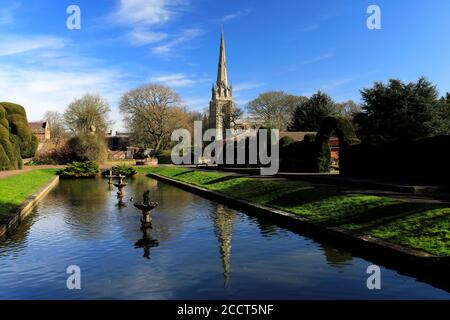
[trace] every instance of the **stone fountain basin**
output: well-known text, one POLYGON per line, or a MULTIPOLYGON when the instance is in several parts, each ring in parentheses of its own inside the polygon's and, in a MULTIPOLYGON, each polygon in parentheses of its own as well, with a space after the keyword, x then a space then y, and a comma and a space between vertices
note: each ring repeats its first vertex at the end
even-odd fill
POLYGON ((158 207, 159 204, 156 202, 152 202, 148 205, 140 204, 134 204, 135 207, 140 210, 144 212, 148 212, 154 209, 154 208, 158 207))

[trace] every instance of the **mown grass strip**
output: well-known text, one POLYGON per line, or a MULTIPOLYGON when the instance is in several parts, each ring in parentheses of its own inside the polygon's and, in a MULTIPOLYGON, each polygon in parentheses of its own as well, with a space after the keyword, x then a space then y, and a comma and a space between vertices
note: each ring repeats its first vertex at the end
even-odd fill
POLYGON ((320 187, 298 181, 276 181, 236 176, 225 173, 202 171, 173 167, 141 168, 142 173, 152 172, 181 181, 226 194, 232 197, 249 201, 307 217, 315 221, 370 235, 404 246, 425 251, 438 256, 450 256, 450 208, 439 204, 419 203, 413 203, 382 196, 354 193, 350 193, 346 190, 335 187, 320 187))
POLYGON ((26 172, 13 176, 8 177, 0 180, 0 216, 8 213, 15 207, 21 204, 28 197, 37 191, 41 187, 47 183, 56 175, 56 169, 42 169, 26 172))

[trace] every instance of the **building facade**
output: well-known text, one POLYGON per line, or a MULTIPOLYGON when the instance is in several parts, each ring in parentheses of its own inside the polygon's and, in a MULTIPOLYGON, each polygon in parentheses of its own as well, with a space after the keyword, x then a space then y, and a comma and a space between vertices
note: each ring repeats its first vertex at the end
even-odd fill
POLYGON ((33 134, 37 137, 38 141, 42 143, 51 139, 50 125, 48 121, 39 121, 35 122, 29 122, 28 124, 33 134))

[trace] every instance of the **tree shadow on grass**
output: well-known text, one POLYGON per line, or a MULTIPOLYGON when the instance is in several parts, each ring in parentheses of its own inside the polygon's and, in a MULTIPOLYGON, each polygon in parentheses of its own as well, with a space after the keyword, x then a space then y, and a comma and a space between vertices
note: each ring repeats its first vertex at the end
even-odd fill
POLYGON ((195 170, 186 170, 188 171, 184 171, 176 174, 171 177, 177 177, 191 173, 195 172, 195 170))
POLYGON ((432 217, 425 214, 431 210, 446 208, 443 206, 433 206, 428 204, 406 203, 397 203, 379 207, 369 210, 365 213, 356 216, 344 217, 333 222, 334 225, 358 225, 354 229, 360 232, 369 232, 375 229, 399 222, 404 221, 410 217, 417 216, 417 222, 422 222, 424 226, 433 224, 437 225, 445 221, 449 221, 449 216, 445 215, 432 217))
POLYGON ((204 185, 210 185, 214 184, 228 181, 241 178, 238 176, 224 176, 204 183, 204 185))
POLYGON ((279 207, 294 207, 304 205, 313 202, 321 201, 329 198, 338 196, 344 194, 327 188, 319 187, 305 186, 300 189, 292 192, 286 193, 276 198, 268 203, 269 205, 279 207))

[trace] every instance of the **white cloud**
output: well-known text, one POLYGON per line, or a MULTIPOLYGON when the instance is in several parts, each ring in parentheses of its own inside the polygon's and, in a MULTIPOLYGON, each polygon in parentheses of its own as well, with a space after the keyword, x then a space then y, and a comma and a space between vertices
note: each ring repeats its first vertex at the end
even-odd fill
POLYGON ((315 63, 332 58, 333 56, 334 58, 334 53, 330 53, 332 52, 324 54, 323 54, 314 58, 313 58, 309 60, 305 60, 301 62, 302 65, 306 65, 315 63))
POLYGON ((247 8, 248 9, 241 10, 231 14, 226 15, 219 20, 223 23, 233 20, 238 19, 246 16, 250 14, 252 11, 251 9, 247 8))
POLYGON ((118 10, 113 15, 114 20, 119 23, 129 25, 151 25, 162 24, 167 22, 176 15, 177 11, 188 4, 188 1, 184 0, 120 0, 118 10))
POLYGON ((190 87, 196 84, 198 82, 197 81, 190 78, 185 74, 183 73, 174 73, 176 74, 172 74, 162 75, 151 78, 151 81, 154 82, 166 85, 172 87, 176 88, 185 87, 190 87))
POLYGON ((118 100, 118 92, 123 89, 123 84, 122 73, 117 70, 100 69, 80 70, 69 70, 49 71, 45 68, 33 67, 22 67, 6 65, 0 65, 0 89, 2 101, 9 101, 21 104, 26 108, 29 120, 37 120, 41 119, 45 111, 53 110, 58 111, 63 111, 74 98, 79 97, 88 92, 93 92, 98 93, 106 98, 110 101, 114 101, 118 100))
POLYGON ((168 55, 174 46, 191 40, 200 34, 200 30, 196 28, 187 29, 176 36, 171 36, 166 32, 161 31, 162 28, 182 13, 186 11, 191 0, 120 0, 117 9, 109 18, 113 23, 129 27, 131 30, 127 35, 128 40, 132 45, 139 46, 153 44, 172 38, 166 43, 158 46, 152 49, 153 53, 160 55, 168 55))
POLYGON ((265 85, 264 83, 254 82, 247 82, 243 83, 240 83, 236 85, 233 86, 233 92, 236 92, 234 93, 245 91, 259 88, 265 85))
POLYGON ((132 30, 129 34, 129 38, 132 44, 135 45, 140 46, 154 43, 159 42, 167 38, 168 34, 161 32, 155 32, 146 30, 139 28, 137 28, 132 30))
POLYGON ((155 54, 160 55, 167 56, 171 54, 174 47, 178 47, 179 45, 184 44, 204 34, 204 31, 198 28, 189 28, 187 29, 186 29, 180 34, 175 37, 171 40, 159 46, 153 48, 152 51, 155 54))
POLYGON ((45 49, 60 49, 64 47, 67 43, 65 39, 57 37, 49 36, 30 36, 26 37, 18 35, 5 35, 0 37, 0 56, 7 56, 25 53, 36 50, 45 49))
MULTIPOLYGON (((42 118, 44 113, 51 110, 62 111, 76 98, 90 92, 99 94, 112 103, 114 108, 117 103, 121 93, 129 87, 127 76, 123 71, 115 68, 103 67, 104 61, 99 59, 85 56, 81 53, 65 39, 43 35, 36 36, 32 35, 27 37, 10 34, 0 36, 0 40, 3 44, 0 48, 0 56, 10 56, 0 62, 0 100, 14 102, 22 105, 26 108, 29 120, 38 120, 42 118)), ((117 111, 111 115, 115 121, 120 121, 117 111)))

